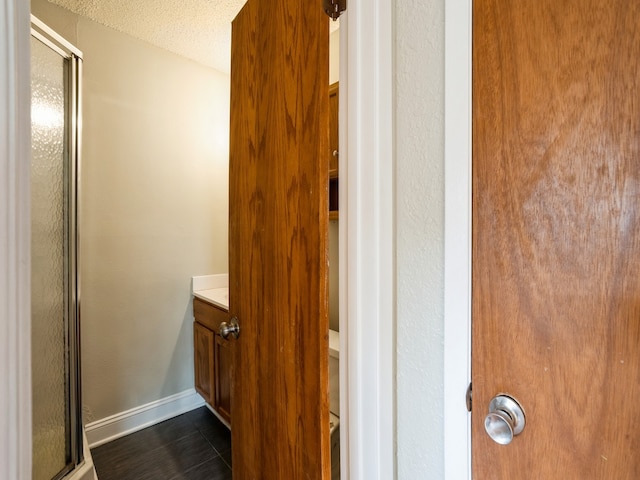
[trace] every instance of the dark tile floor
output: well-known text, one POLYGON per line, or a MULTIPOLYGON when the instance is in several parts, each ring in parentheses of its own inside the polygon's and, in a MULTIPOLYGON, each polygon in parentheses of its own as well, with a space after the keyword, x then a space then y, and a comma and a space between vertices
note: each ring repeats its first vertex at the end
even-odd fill
POLYGON ((90 451, 100 480, 231 480, 231 439, 229 431, 205 406, 95 448, 90 451))

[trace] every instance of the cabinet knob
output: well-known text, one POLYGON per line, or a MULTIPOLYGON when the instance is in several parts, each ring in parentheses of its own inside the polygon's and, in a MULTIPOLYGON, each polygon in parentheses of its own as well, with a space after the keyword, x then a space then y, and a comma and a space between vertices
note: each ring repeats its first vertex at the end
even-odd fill
POLYGON ((332 153, 332 154, 334 157, 338 157, 339 156, 339 152, 338 150, 334 150, 332 153))
POLYGON ((223 339, 227 339, 231 335, 236 339, 239 337, 240 329, 237 319, 237 317, 233 317, 227 322, 222 322, 219 328, 219 332, 223 339))

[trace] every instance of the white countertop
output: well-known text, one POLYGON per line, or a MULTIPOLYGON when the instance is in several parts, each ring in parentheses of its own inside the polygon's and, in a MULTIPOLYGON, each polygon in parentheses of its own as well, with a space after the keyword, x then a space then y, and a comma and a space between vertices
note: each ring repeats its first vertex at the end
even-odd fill
POLYGON ((229 306, 229 302, 228 287, 221 288, 209 289, 203 290, 193 291, 194 296, 226 310, 228 311, 229 306))
POLYGON ((215 275, 196 276, 192 277, 192 293, 194 296, 221 308, 228 310, 229 306, 228 283, 228 274, 219 274, 215 275))

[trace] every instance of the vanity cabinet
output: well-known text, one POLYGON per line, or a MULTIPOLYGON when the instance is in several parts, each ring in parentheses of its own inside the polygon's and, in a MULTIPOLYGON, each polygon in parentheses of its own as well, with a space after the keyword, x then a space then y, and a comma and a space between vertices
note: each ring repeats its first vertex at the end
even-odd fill
POLYGON ((198 298, 193 298, 194 319, 194 351, 195 385, 196 390, 215 411, 230 425, 231 419, 232 351, 230 343, 218 334, 220 323, 228 321, 228 311, 213 305, 198 298))
POLYGON ((329 219, 338 219, 338 182, 339 160, 339 84, 337 82, 329 86, 329 219))

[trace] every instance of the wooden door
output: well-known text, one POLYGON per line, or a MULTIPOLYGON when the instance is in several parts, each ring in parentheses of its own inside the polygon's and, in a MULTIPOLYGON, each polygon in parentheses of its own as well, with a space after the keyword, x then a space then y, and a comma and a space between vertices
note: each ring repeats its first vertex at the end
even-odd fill
POLYGON ((235 341, 232 432, 234 479, 329 479, 330 463, 328 390, 328 307, 327 303, 328 161, 326 153, 328 146, 328 19, 322 11, 321 3, 304 0, 249 0, 232 24, 230 168, 230 227, 229 248, 230 316, 238 318, 241 330, 239 338, 235 341))
POLYGON ((640 2, 623 0, 475 0, 473 14, 473 157, 472 458, 474 479, 640 479, 640 282, 640 11, 640 2), (491 398, 498 393, 507 393, 519 400, 526 413, 526 429, 507 446, 495 444, 484 431, 484 420, 491 398))

